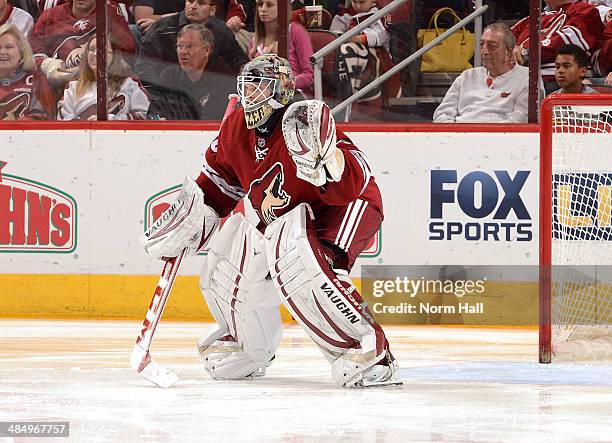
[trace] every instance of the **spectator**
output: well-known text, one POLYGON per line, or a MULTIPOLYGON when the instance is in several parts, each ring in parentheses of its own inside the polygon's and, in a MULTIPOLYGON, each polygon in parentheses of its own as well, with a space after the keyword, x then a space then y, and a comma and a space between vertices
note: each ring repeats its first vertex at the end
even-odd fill
POLYGON ((39 9, 42 13, 44 11, 63 4, 67 3, 68 0, 37 0, 38 2, 39 9))
POLYGON ((230 72, 235 75, 248 60, 246 56, 237 43, 233 33, 223 22, 213 16, 215 9, 215 0, 186 0, 184 10, 179 13, 158 19, 149 29, 145 35, 135 69, 137 74, 146 86, 158 84, 158 76, 169 63, 177 64, 178 60, 175 49, 177 34, 180 29, 189 23, 202 23, 213 33, 215 39, 212 52, 209 59, 208 68, 216 72, 230 72))
POLYGON ((598 92, 582 82, 585 78, 588 70, 588 58, 586 52, 581 48, 576 45, 568 44, 559 48, 555 61, 555 77, 559 87, 561 88, 553 92, 553 94, 566 94, 570 93, 587 94, 597 93, 598 92))
POLYGON ((14 24, 6 23, 0 27, 0 120, 46 120, 55 118, 55 100, 46 79, 36 68, 31 48, 27 40, 14 24))
POLYGON ((602 5, 610 7, 612 7, 612 0, 588 0, 589 3, 596 5, 602 5))
MULTIPOLYGON (((336 98, 343 100, 354 94, 388 70, 394 66, 389 51, 390 34, 382 20, 378 20, 347 42, 341 45, 336 54, 337 74, 336 98)), ((355 27, 379 11, 375 0, 351 0, 351 7, 335 17, 331 23, 330 30, 342 33, 355 27)), ((401 86, 399 72, 391 77, 380 87, 372 90, 358 101, 363 111, 368 114, 379 113, 389 98, 401 97, 401 86)), ((352 111, 359 110, 360 106, 353 106, 352 111)))
POLYGON ((256 14, 256 0, 236 0, 242 7, 245 12, 246 16, 245 25, 245 30, 252 34, 254 33, 254 25, 256 14))
MULTIPOLYGON (((138 83, 130 77, 128 67, 122 62, 121 53, 118 49, 118 44, 111 34, 107 46, 108 81, 107 92, 108 97, 107 106, 109 120, 134 120, 146 118, 146 113, 149 106, 149 100, 146 94, 138 83)), ((96 48, 97 44, 95 34, 87 42, 84 49, 85 56, 80 68, 78 80, 71 81, 65 89, 63 98, 58 105, 58 120, 97 120, 97 93, 96 70, 97 61, 96 48)))
POLYGON ((435 123, 470 122, 497 123, 526 123, 528 106, 528 68, 513 63, 513 51, 516 41, 511 29, 505 23, 495 23, 484 28, 480 43, 480 52, 483 66, 465 70, 453 83, 439 106, 434 113, 433 119, 435 123))
MULTIPOLYGON (((38 3, 38 8, 40 12, 43 12, 54 7, 62 5, 66 3, 71 0, 37 0, 38 3)), ((126 3, 130 5, 132 0, 120 1, 112 0, 108 0, 113 3, 114 3, 117 8, 117 12, 123 16, 127 22, 129 22, 130 16, 127 7, 126 3)), ((31 2, 36 0, 26 0, 31 2)))
POLYGON ((29 13, 8 3, 8 0, 0 0, 0 25, 4 25, 5 23, 14 24, 23 35, 28 38, 34 26, 34 20, 29 13))
MULTIPOLYGON (((135 0, 133 4, 136 24, 130 26, 139 46, 143 36, 152 24, 160 18, 179 12, 185 8, 185 0, 135 0)), ((245 53, 246 47, 251 36, 250 33, 244 30, 247 14, 243 6, 235 0, 216 0, 216 10, 214 16, 227 23, 225 24, 233 31, 238 42, 245 53)))
MULTIPOLYGON (((96 0, 76 0, 54 7, 43 12, 36 24, 30 39, 34 53, 42 59, 41 69, 52 85, 62 90, 66 83, 77 76, 84 47, 96 30, 96 0)), ((126 59, 130 62, 135 50, 134 40, 125 20, 117 11, 116 4, 108 4, 108 19, 110 31, 116 38, 118 42, 118 48, 126 59)))
MULTIPOLYGON (((540 34, 541 54, 541 74, 547 91, 551 91, 557 87, 554 76, 555 59, 558 48, 567 43, 575 44, 581 47, 591 57, 598 47, 598 43, 603 31, 603 25, 595 6, 584 2, 572 0, 544 0, 551 11, 543 12, 541 18, 541 26, 542 30, 540 34)), ((526 65, 529 46, 529 16, 514 25, 513 30, 517 43, 514 52, 514 56, 519 64, 526 65)))
POLYGON ((135 23, 129 26, 134 35, 138 47, 140 47, 143 35, 145 34, 152 24, 156 22, 160 18, 165 17, 179 12, 185 8, 185 0, 136 0, 133 2, 135 23))
POLYGON ((256 2, 253 0, 217 0, 217 7, 215 16, 221 20, 225 21, 227 26, 234 32, 236 40, 243 51, 247 53, 248 44, 253 36, 253 29, 247 30, 247 21, 250 20, 251 28, 253 27, 254 13, 254 8, 252 5, 256 2), (250 18, 247 14, 252 13, 250 18), (247 8, 244 7, 245 3, 247 8))
POLYGON ((612 85, 612 8, 604 6, 599 6, 598 9, 603 22, 605 26, 601 42, 601 47, 594 57, 594 69, 598 75, 604 78, 607 85, 612 85))
POLYGON ((11 4, 15 7, 19 8, 25 11, 33 17, 34 23, 37 21, 40 15, 40 11, 37 0, 11 0, 11 4))
MULTIPOLYGON (((352 7, 340 15, 335 16, 330 26, 330 30, 343 33, 354 27, 368 18, 379 10, 376 6, 376 0, 351 0, 352 7)), ((354 36, 350 41, 357 43, 362 43, 370 47, 383 47, 389 51, 389 33, 380 19, 363 30, 361 34, 354 36)))
MULTIPOLYGON (((308 94, 312 95, 314 78, 313 68, 310 59, 313 53, 312 45, 306 29, 299 23, 292 21, 289 25, 289 33, 288 58, 296 83, 296 88, 308 94)), ((257 0, 257 11, 255 21, 255 34, 248 48, 249 59, 268 53, 278 54, 278 0, 257 0)))
POLYGON ((161 73, 160 80, 162 88, 154 88, 154 98, 149 109, 149 117, 158 116, 165 119, 182 120, 220 120, 223 116, 226 107, 228 95, 232 91, 224 86, 226 82, 217 74, 206 70, 206 66, 213 48, 214 37, 211 31, 201 24, 188 24, 178 32, 176 49, 179 65, 170 66, 161 73))

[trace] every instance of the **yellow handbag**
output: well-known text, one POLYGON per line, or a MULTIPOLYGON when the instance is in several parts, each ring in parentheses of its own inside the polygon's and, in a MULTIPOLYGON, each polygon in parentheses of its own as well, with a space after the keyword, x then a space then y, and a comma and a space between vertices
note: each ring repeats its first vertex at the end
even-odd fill
MULTIPOLYGON (((475 39, 474 34, 464 28, 456 32, 430 50, 423 54, 421 64, 421 72, 459 72, 472 67, 470 61, 474 54, 474 49, 475 39)), ((421 48, 446 31, 446 29, 438 28, 438 18, 443 14, 447 13, 451 15, 455 18, 455 24, 461 20, 452 8, 446 7, 437 10, 430 20, 427 29, 419 29, 417 35, 418 47, 421 48)))

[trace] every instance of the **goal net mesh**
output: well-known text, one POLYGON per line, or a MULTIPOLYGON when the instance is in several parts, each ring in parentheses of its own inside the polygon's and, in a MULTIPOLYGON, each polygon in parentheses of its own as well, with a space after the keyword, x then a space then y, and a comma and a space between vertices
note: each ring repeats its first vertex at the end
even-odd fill
POLYGON ((551 296, 552 345, 553 355, 558 359, 587 360, 612 360, 612 120, 612 106, 578 106, 558 105, 552 109, 552 139, 552 263, 551 296))

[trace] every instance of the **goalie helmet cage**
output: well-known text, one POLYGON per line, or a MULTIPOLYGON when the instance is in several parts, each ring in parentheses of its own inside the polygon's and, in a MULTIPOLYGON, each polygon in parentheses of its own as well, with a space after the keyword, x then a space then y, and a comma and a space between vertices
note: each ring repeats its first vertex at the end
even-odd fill
POLYGON ((612 171, 612 94, 576 95, 551 96, 542 103, 540 153, 540 200, 539 357, 540 363, 549 363, 553 360, 612 360, 612 225, 611 221, 612 171))

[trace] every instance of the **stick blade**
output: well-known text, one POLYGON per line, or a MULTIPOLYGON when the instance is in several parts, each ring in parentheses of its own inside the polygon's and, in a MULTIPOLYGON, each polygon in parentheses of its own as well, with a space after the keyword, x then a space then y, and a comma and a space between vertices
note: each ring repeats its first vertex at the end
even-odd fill
POLYGON ((175 384, 179 379, 178 375, 166 369, 152 359, 149 352, 143 349, 137 344, 136 344, 133 349, 131 357, 131 367, 146 379, 160 387, 167 388, 175 384))
POLYGON ((178 375, 166 369, 155 361, 151 360, 143 369, 140 373, 143 377, 155 384, 159 386, 164 388, 168 388, 174 385, 179 379, 178 375))

